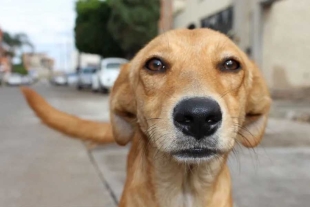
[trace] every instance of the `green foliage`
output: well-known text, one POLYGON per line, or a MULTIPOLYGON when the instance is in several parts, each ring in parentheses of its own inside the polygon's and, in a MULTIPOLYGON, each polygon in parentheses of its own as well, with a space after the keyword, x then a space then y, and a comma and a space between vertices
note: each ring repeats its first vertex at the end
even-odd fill
POLYGON ((16 50, 22 50, 23 47, 26 46, 30 47, 32 52, 34 50, 34 46, 33 45, 30 41, 27 35, 23 33, 19 33, 15 34, 14 35, 7 32, 4 32, 3 37, 3 41, 10 47, 10 51, 8 51, 11 56, 15 56, 16 54, 16 50))
POLYGON ((112 9, 112 13, 110 18, 108 27, 113 36, 119 43, 123 50, 124 50, 132 56, 134 54, 142 47, 146 44, 158 34, 158 22, 160 15, 160 4, 159 0, 109 0, 108 2, 112 9))
MULTIPOLYGON (((19 50, 22 54, 23 52, 23 48, 24 46, 28 46, 31 50, 32 53, 34 51, 34 47, 32 43, 30 41, 27 35, 23 33, 11 34, 7 32, 4 32, 3 37, 3 42, 5 42, 9 47, 9 51, 6 51, 6 54, 12 57, 18 57, 22 62, 22 58, 20 56, 19 57, 17 51, 19 50)), ((12 72, 19 73, 23 75, 28 74, 28 72, 23 65, 23 63, 19 64, 16 64, 12 66, 12 72)))
POLYGON ((76 4, 76 9, 77 15, 75 29, 75 41, 77 49, 82 52, 97 54, 104 57, 115 56, 132 56, 142 47, 153 38, 157 35, 158 22, 160 14, 160 4, 159 0, 109 0, 105 1, 99 0, 78 0, 76 4))
POLYGON ((104 1, 96 0, 79 0, 76 4, 76 8, 77 16, 75 24, 75 43, 78 50, 82 52, 88 53, 97 54, 103 57, 122 57, 124 54, 118 43, 114 40, 107 28, 107 26, 111 13, 111 9, 108 4, 104 1))
POLYGON ((18 73, 23 75, 27 75, 28 73, 28 72, 23 65, 24 64, 15 64, 14 66, 13 64, 12 71, 14 73, 18 73))
POLYGON ((76 2, 76 11, 79 15, 80 14, 85 12, 86 13, 91 10, 95 10, 100 6, 101 2, 98 0, 80 0, 76 2))

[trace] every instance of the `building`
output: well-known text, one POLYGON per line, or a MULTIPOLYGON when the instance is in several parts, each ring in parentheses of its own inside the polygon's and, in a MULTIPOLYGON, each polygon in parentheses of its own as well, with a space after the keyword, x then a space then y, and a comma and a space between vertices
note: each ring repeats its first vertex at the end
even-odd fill
MULTIPOLYGON (((3 33, 0 27, 0 73, 5 73, 7 73, 11 71, 11 58, 12 58, 9 52, 9 46, 4 43, 3 40, 3 33)), ((0 78, 2 75, 0 74, 0 78)))
POLYGON ((101 57, 99 55, 83 53, 80 52, 80 53, 76 50, 72 53, 70 63, 70 70, 73 71, 77 71, 78 67, 82 68, 90 66, 91 67, 99 68, 100 66, 101 57))
POLYGON ((27 71, 34 73, 40 77, 45 77, 45 78, 49 76, 51 71, 53 70, 54 64, 54 60, 46 55, 45 53, 24 53, 22 56, 22 58, 23 64, 27 71))
POLYGON ((160 24, 160 31, 164 31, 174 28, 186 28, 191 29, 205 27, 212 28, 220 31, 226 34, 240 46, 249 56, 253 58, 260 67, 271 89, 297 89, 310 87, 310 63, 308 59, 310 52, 310 14, 309 10, 310 6, 310 0, 300 0, 296 1, 292 0, 179 0, 169 1, 161 0, 166 4, 172 1, 171 9, 167 9, 167 7, 162 5, 163 9, 160 24), (171 19, 169 17, 168 10, 173 14, 171 19))

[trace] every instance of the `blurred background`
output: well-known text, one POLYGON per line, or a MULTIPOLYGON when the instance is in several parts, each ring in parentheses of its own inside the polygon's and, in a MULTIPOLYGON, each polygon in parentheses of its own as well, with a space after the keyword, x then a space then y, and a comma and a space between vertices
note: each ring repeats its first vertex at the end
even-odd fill
POLYGON ((296 206, 303 207, 310 205, 310 49, 310 0, 117 0, 27 0, 1 0, 0 5, 0 143, 0 206, 13 207, 112 207, 116 206, 122 191, 125 175, 126 158, 128 147, 100 146, 69 139, 65 136, 46 127, 39 121, 28 107, 16 86, 29 85, 41 94, 55 107, 83 118, 108 121, 108 102, 109 92, 119 72, 120 66, 130 60, 140 48, 157 35, 171 29, 182 28, 192 29, 201 28, 211 28, 226 34, 257 63, 266 79, 273 98, 273 104, 265 137, 261 145, 253 150, 238 148, 230 158, 229 163, 233 179, 233 194, 236 206, 241 207, 281 206, 286 207, 296 206))

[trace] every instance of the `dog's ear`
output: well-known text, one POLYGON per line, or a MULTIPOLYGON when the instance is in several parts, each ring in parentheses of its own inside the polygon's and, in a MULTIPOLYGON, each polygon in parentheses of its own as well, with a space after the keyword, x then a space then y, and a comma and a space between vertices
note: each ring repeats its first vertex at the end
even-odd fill
POLYGON ((110 104, 110 120, 112 125, 113 135, 115 139, 118 144, 123 145, 127 144, 131 139, 133 135, 134 131, 134 127, 136 122, 136 104, 133 91, 129 79, 130 79, 129 74, 129 62, 128 64, 123 65, 119 75, 114 85, 111 93, 110 104))
POLYGON ((264 134, 267 122, 268 115, 271 103, 271 100, 267 85, 258 67, 251 61, 249 64, 249 76, 248 83, 247 102, 245 110, 246 114, 245 120, 240 131, 239 130, 238 140, 246 147, 251 148, 257 146, 260 142, 264 134))

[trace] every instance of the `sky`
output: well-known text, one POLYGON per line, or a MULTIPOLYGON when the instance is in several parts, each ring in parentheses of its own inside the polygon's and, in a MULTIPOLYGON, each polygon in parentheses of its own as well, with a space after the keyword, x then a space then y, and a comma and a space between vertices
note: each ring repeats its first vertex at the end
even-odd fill
POLYGON ((72 70, 71 68, 72 54, 74 50, 74 36, 73 32, 75 17, 74 7, 75 5, 75 0, 1 0, 0 9, 0 28, 11 33, 16 33, 21 32, 26 33, 35 47, 35 52, 43 52, 55 59, 55 69, 68 70, 72 70))

